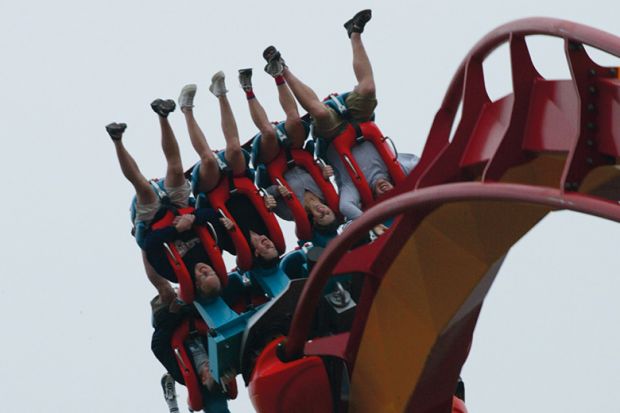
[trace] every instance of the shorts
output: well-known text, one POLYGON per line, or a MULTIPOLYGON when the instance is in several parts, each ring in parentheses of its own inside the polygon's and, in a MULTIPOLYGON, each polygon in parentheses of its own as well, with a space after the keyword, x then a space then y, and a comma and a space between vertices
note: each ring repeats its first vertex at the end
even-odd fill
MULTIPOLYGON (((375 96, 363 95, 351 91, 347 96, 345 102, 352 119, 359 122, 369 121, 377 105, 377 100, 375 96)), ((314 120, 314 130, 316 135, 328 140, 332 139, 342 132, 348 121, 342 118, 336 111, 328 107, 330 114, 329 118, 324 120, 314 120)))
MULTIPOLYGON (((176 187, 169 187, 164 183, 164 188, 168 195, 171 203, 180 208, 188 207, 188 202, 191 190, 190 183, 186 180, 183 185, 176 187)), ((151 222, 162 206, 161 201, 158 197, 156 201, 148 204, 141 204, 136 200, 136 213, 135 222, 151 222)))

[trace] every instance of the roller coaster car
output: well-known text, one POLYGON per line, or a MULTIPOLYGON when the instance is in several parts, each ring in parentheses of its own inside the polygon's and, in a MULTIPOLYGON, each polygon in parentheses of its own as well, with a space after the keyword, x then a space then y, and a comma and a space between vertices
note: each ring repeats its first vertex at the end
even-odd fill
MULTIPOLYGON (((173 244, 165 243, 166 256, 177 278, 179 285, 179 296, 186 303, 191 304, 194 300, 195 296, 195 292, 192 278, 181 256, 173 244)), ((228 278, 225 265, 221 255, 221 251, 217 245, 215 231, 210 224, 207 226, 195 226, 191 229, 198 235, 205 250, 210 260, 210 264, 218 276, 223 287, 225 286, 228 278)), ((178 215, 191 214, 196 210, 192 207, 189 207, 176 210, 177 215, 170 210, 166 211, 165 215, 150 227, 155 230, 161 229, 172 225, 174 218, 178 215)))
POLYGON ((302 241, 314 241, 312 227, 302 202, 297 197, 285 178, 286 172, 295 167, 300 167, 309 173, 322 192, 327 206, 339 216, 339 197, 334 187, 329 180, 324 177, 322 170, 317 161, 307 149, 292 149, 287 141, 288 138, 282 136, 280 129, 276 128, 279 137, 280 151, 274 159, 266 163, 259 163, 260 137, 255 137, 252 142, 252 161, 257 172, 256 179, 257 184, 262 185, 268 183, 280 185, 287 188, 291 196, 284 199, 284 201, 294 217, 297 238, 302 241))

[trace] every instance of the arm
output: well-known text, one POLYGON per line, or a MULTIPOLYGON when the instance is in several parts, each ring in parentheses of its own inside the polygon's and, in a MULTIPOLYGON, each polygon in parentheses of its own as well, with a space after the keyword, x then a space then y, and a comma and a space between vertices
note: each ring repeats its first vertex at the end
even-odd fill
POLYGON ((196 218, 194 223, 197 225, 205 225, 208 223, 215 225, 219 223, 219 219, 220 217, 216 210, 208 207, 199 208, 194 211, 194 214, 196 218))
POLYGON ((181 232, 185 232, 191 228, 196 219, 196 217, 192 214, 188 214, 184 215, 178 216, 173 220, 173 224, 167 227, 151 231, 147 235, 144 241, 144 250, 148 253, 154 250, 162 247, 164 243, 176 240, 181 232))
POLYGON ((171 313, 166 310, 165 316, 160 318, 160 322, 156 326, 152 337, 151 348, 156 357, 177 382, 184 384, 184 380, 173 350, 171 344, 171 340, 175 330, 182 320, 182 316, 179 314, 171 313))
MULTIPOLYGON (((276 199, 276 206, 272 210, 277 216, 284 220, 293 222, 294 218, 290 210, 287 206, 284 200, 279 186, 277 185, 272 185, 265 189, 265 191, 276 199)), ((283 189, 286 190, 286 188, 283 189)))
POLYGON ((355 185, 349 180, 344 180, 343 184, 340 188, 340 200, 339 205, 341 214, 348 219, 353 220, 357 218, 362 215, 361 204, 361 199, 359 193, 355 187, 355 185))
POLYGON ((411 171, 412 171, 419 161, 419 157, 413 154, 401 153, 403 154, 399 154, 398 159, 399 162, 406 175, 409 175, 411 171))
POLYGON ((176 294, 172 286, 168 280, 158 274, 151 264, 147 261, 146 253, 142 250, 142 257, 145 270, 148 279, 151 283, 157 290, 161 301, 167 305, 168 305, 176 298, 176 294))
MULTIPOLYGON (((199 208, 194 213, 196 217, 196 223, 199 225, 207 225, 207 222, 211 224, 217 235, 217 240, 219 248, 228 252, 234 255, 235 253, 235 247, 230 237, 227 233, 229 229, 223 224, 223 220, 220 214, 213 208, 199 208)), ((235 230, 233 225, 230 230, 231 230, 235 230)))

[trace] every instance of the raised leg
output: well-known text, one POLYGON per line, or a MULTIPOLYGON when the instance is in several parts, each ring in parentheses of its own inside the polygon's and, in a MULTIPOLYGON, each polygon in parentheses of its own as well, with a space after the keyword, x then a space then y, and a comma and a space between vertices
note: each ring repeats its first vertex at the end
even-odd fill
POLYGON ((177 187, 182 186, 185 182, 185 178, 179 147, 171 126, 167 118, 159 116, 159 120, 161 129, 161 145, 166 159, 167 165, 165 180, 167 186, 172 187, 177 187))
POLYGON ((189 135, 193 147, 200 159, 199 183, 197 188, 198 192, 206 192, 214 188, 217 184, 219 180, 220 174, 219 166, 214 153, 209 146, 205 137, 194 116, 192 107, 187 106, 181 108, 185 118, 189 135))
POLYGON ((238 130, 236 122, 229 102, 225 93, 218 96, 218 99, 220 107, 221 125, 226 143, 225 153, 225 157, 228 163, 231 167, 235 175, 244 173, 246 168, 245 159, 241 148, 238 130))
POLYGON ((353 69, 358 83, 353 90, 361 95, 374 97, 376 92, 374 78, 371 64, 361 38, 361 33, 353 32, 355 33, 351 33, 351 41, 353 56, 353 69))
POLYGON ((106 126, 106 129, 112 138, 121 170, 124 176, 131 184, 136 192, 137 202, 144 205, 155 202, 157 198, 148 181, 141 172, 135 160, 125 148, 122 141, 122 136, 126 126, 125 124, 112 123, 106 126))
POLYGON ((285 66, 282 73, 292 92, 299 103, 315 120, 329 119, 330 115, 328 108, 325 106, 312 89, 295 76, 289 68, 285 66))
POLYGON ((289 87, 286 82, 282 82, 277 85, 280 103, 286 115, 285 126, 288 135, 291 141, 292 147, 297 149, 302 148, 307 137, 306 132, 302 124, 302 123, 296 101, 289 87))

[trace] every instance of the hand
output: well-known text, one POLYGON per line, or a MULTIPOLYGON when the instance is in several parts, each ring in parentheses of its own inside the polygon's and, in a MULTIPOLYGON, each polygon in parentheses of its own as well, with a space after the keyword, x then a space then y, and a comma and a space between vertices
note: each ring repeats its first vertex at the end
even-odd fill
POLYGON ((221 378, 221 382, 222 381, 224 385, 227 385, 235 380, 236 374, 235 370, 233 369, 232 369, 225 371, 221 378))
POLYGON ((282 198, 286 199, 290 199, 291 197, 291 193, 286 186, 282 185, 279 185, 277 189, 282 198))
POLYGON ((168 308, 169 312, 174 314, 178 314, 181 310, 184 303, 184 302, 177 298, 175 298, 170 304, 168 308))
POLYGON ((276 207, 277 204, 275 198, 271 195, 265 195, 263 199, 264 201, 265 207, 270 210, 276 207))
POLYGON ((320 168, 322 169, 323 177, 327 180, 334 175, 334 171, 332 166, 328 165, 324 165, 320 168))
POLYGON ((230 219, 225 217, 222 217, 219 219, 221 223, 225 228, 225 229, 229 231, 233 231, 235 229, 235 225, 234 224, 230 219))
POLYGON ((378 236, 382 235, 384 232, 388 230, 388 229, 389 228, 382 224, 379 224, 374 227, 373 228, 373 232, 378 236))
POLYGON ((170 284, 166 282, 166 283, 161 286, 158 290, 160 302, 165 305, 169 306, 174 302, 177 297, 177 296, 174 290, 170 284))
POLYGON ((210 372, 209 367, 209 363, 207 362, 203 363, 200 367, 199 372, 201 383, 211 391, 214 387, 215 386, 215 382, 210 372))
POLYGON ((181 215, 177 221, 178 222, 174 225, 178 232, 183 232, 189 230, 192 226, 195 220, 195 216, 192 214, 188 214, 184 215, 181 215))

